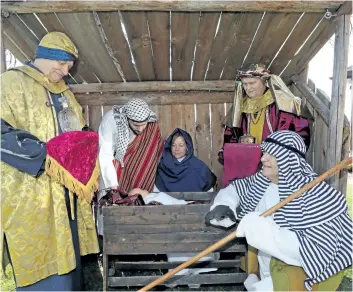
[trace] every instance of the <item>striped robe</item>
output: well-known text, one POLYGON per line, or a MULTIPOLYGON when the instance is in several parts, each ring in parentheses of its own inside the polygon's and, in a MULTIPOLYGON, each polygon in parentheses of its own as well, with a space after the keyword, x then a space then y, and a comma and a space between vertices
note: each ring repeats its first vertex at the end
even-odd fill
MULTIPOLYGON (((301 263, 308 277, 305 281, 306 289, 311 290, 312 285, 323 281, 352 264, 352 221, 349 216, 347 204, 344 195, 324 182, 322 182, 277 211, 274 215, 275 222, 280 226, 295 232, 300 243, 301 263)), ((265 141, 261 145, 262 150, 276 157, 278 168, 278 185, 280 200, 284 199, 317 177, 309 164, 297 153, 277 144, 265 141)), ((240 211, 237 218, 241 218, 249 212, 253 212, 264 194, 270 182, 260 171, 250 177, 233 181, 232 183, 240 197, 240 211)), ((272 133, 269 137, 281 143, 305 153, 306 147, 302 139, 298 134, 288 131, 281 131, 272 133)))

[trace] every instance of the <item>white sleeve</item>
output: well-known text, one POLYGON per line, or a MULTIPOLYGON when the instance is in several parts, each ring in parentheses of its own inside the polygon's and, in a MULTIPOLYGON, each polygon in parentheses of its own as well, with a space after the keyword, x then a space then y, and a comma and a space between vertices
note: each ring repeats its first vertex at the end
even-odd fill
POLYGON ((300 244, 298 239, 296 233, 286 228, 278 226, 271 216, 265 217, 260 216, 260 212, 250 212, 241 220, 237 228, 237 233, 238 237, 246 237, 248 244, 268 255, 275 257, 290 265, 301 266, 300 254, 299 250, 300 244))
POLYGON ((116 135, 116 125, 113 114, 112 110, 106 113, 103 117, 99 127, 99 157, 100 175, 101 189, 116 186, 118 186, 117 174, 113 163, 114 157, 114 142, 116 135))
POLYGON ((214 200, 213 204, 210 209, 211 210, 212 210, 217 206, 221 205, 228 206, 233 212, 237 219, 237 215, 236 210, 240 203, 239 195, 238 194, 233 184, 229 184, 227 187, 220 190, 214 200))

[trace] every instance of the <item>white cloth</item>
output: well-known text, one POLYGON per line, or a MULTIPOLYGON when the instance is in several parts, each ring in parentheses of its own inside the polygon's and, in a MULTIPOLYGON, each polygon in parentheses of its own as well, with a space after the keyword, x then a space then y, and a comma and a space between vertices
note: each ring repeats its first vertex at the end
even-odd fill
MULTIPOLYGON (((186 205, 188 201, 176 199, 169 195, 163 192, 159 192, 158 188, 154 185, 154 192, 147 195, 144 199, 145 203, 147 204, 153 201, 161 202, 163 205, 186 205)), ((167 255, 169 262, 185 262, 197 254, 194 253, 171 253, 167 255)), ((176 275, 187 275, 204 273, 218 270, 215 268, 201 268, 199 269, 185 269, 177 273, 176 275)), ((212 253, 200 259, 199 262, 206 261, 213 261, 219 259, 219 253, 212 253)), ((170 287, 174 287, 173 285, 169 285, 170 287)))
MULTIPOLYGON (((117 132, 117 127, 114 118, 112 109, 103 116, 103 117, 99 127, 99 155, 100 177, 100 189, 105 189, 113 187, 119 185, 117 177, 116 170, 113 163, 115 150, 115 143, 117 132)), ((129 134, 130 144, 135 138, 136 136, 130 129, 129 134)))
MULTIPOLYGON (((113 161, 115 159, 114 155, 115 149, 115 141, 117 133, 117 127, 114 118, 112 109, 103 116, 103 117, 99 127, 99 157, 98 155, 100 170, 100 175, 99 180, 100 186, 100 190, 98 194, 98 201, 106 195, 107 189, 112 187, 119 186, 119 183, 117 177, 117 173, 113 161)), ((97 231, 99 235, 103 235, 103 217, 99 209, 97 212, 97 231)), ((129 132, 130 144, 136 136, 131 130, 129 132)))
MULTIPOLYGON (((270 274, 270 261, 273 256, 291 265, 301 266, 300 262, 299 241, 295 233, 276 224, 272 216, 264 218, 259 215, 279 202, 278 186, 271 183, 255 209, 256 212, 252 212, 244 216, 237 228, 237 236, 242 237, 246 237, 248 244, 258 249, 258 258, 260 270, 260 281, 255 281, 253 276, 249 275, 250 278, 246 280, 247 290, 252 291, 273 291, 273 286, 270 274)), ((214 200, 211 210, 220 205, 224 205, 229 206, 234 213, 240 202, 239 196, 235 190, 234 186, 230 185, 221 191, 214 200)))

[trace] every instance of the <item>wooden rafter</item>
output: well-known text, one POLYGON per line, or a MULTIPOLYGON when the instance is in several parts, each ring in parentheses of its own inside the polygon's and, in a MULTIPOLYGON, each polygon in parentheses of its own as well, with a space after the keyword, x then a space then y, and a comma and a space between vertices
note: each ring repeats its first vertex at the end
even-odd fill
POLYGON ((187 11, 250 11, 254 12, 258 11, 287 12, 323 12, 327 9, 331 9, 336 10, 343 1, 237 1, 233 0, 223 1, 204 1, 198 0, 182 1, 162 0, 144 1, 140 0, 104 1, 62 1, 51 0, 47 1, 30 1, 26 2, 10 1, 2 1, 2 10, 19 14, 26 13, 70 12, 99 11, 115 11, 119 10, 132 11, 187 11))
POLYGON ((171 91, 169 90, 178 91, 228 91, 233 92, 235 88, 235 82, 231 80, 223 80, 221 81, 171 81, 173 82, 165 81, 136 82, 114 83, 97 83, 83 84, 71 85, 71 89, 74 93, 103 92, 142 92, 171 91))
POLYGON ((334 14, 332 17, 334 19, 322 19, 321 23, 317 27, 303 47, 292 59, 289 65, 285 70, 282 75, 282 77, 285 83, 289 83, 292 76, 300 74, 306 67, 310 61, 321 49, 332 36, 334 34, 336 26, 336 22, 340 15, 347 15, 352 13, 352 1, 345 1, 334 14))
POLYGON ((177 92, 151 92, 147 93, 143 92, 111 93, 113 92, 99 93, 93 93, 89 94, 79 93, 75 94, 76 99, 82 106, 86 105, 93 106, 106 106, 111 105, 124 104, 134 98, 138 98, 146 101, 150 105, 171 105, 194 104, 223 104, 232 102, 234 95, 232 92, 220 92, 198 91, 189 92, 179 91, 177 92))

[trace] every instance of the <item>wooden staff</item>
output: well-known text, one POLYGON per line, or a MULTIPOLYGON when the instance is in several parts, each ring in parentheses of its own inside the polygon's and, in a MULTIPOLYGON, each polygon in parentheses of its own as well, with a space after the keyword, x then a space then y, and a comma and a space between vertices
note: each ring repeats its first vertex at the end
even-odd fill
MULTIPOLYGON (((142 288, 137 292, 147 291, 158 285, 162 284, 164 282, 172 276, 191 265, 208 254, 213 252, 237 237, 236 230, 227 236, 222 239, 214 244, 210 246, 201 252, 159 278, 142 288)), ((301 188, 297 191, 269 209, 262 213, 261 216, 267 217, 267 216, 271 215, 279 209, 284 206, 310 189, 327 178, 352 164, 352 158, 349 158, 337 164, 333 167, 321 175, 311 182, 301 188)))

